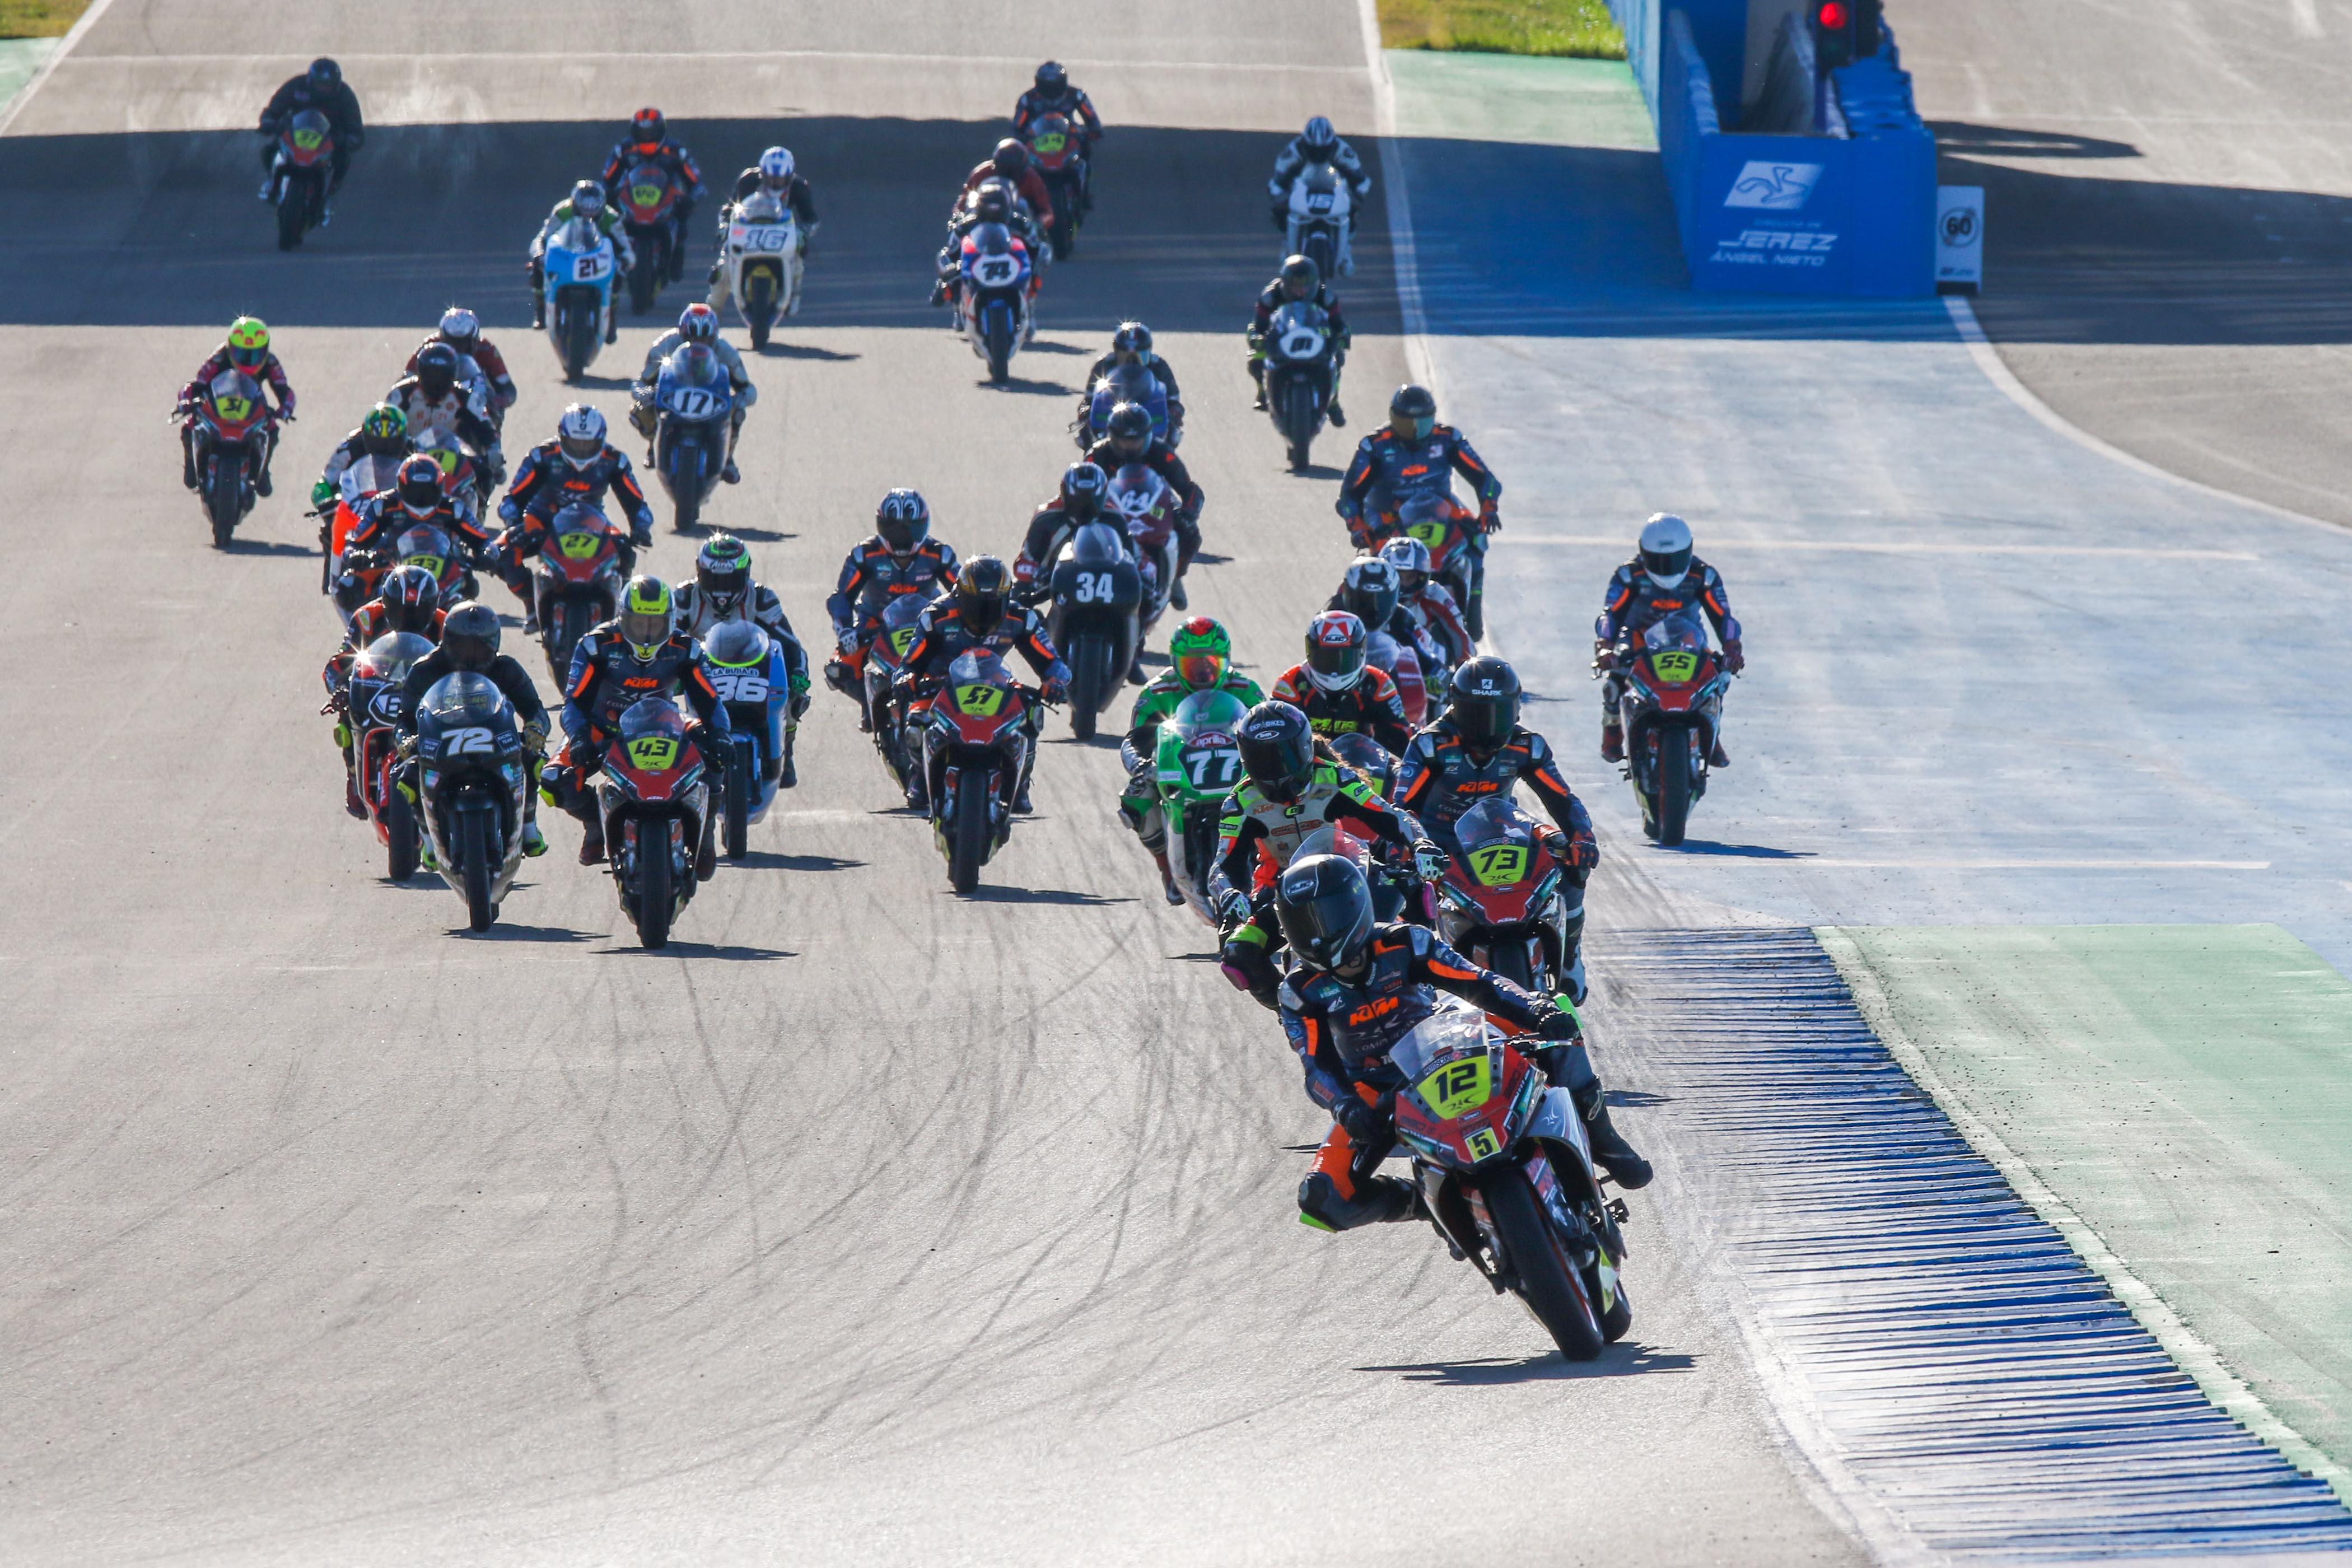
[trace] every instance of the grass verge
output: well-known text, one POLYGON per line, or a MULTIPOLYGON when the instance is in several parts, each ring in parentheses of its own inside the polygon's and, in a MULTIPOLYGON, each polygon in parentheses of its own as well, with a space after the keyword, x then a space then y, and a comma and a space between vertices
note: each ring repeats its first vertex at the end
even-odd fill
POLYGON ((1602 0, 1377 0, 1381 38, 1387 47, 1613 59, 1625 58, 1625 43, 1602 0))
POLYGON ((69 30, 87 7, 89 0, 0 0, 0 39, 62 37, 69 30))

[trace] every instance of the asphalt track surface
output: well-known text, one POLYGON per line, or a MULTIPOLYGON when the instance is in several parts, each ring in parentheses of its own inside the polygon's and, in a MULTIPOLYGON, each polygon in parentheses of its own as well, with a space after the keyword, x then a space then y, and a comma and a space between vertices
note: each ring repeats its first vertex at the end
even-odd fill
MULTIPOLYGON (((370 16, 362 46, 301 5, 115 3, 9 127, 4 337, 27 389, 0 405, 21 636, 1 703, 0 829, 13 895, 0 910, 1 1102, 0 1556, 36 1562, 1402 1562, 1816 1563, 1860 1560, 1777 1435, 1713 1282, 1716 1227, 1675 1155, 1671 1104, 1620 1113, 1664 1165, 1637 1205, 1634 1334, 1594 1368, 1565 1368, 1531 1324, 1410 1226, 1330 1239, 1296 1224, 1291 1192, 1322 1129, 1268 1020, 1225 988, 1111 814, 1115 755, 1055 736, 1038 769, 1038 807, 967 901, 829 694, 803 730, 803 787, 684 915, 669 952, 644 955, 562 818, 488 938, 467 939, 446 888, 383 883, 373 838, 341 815, 315 671, 333 641, 299 494, 447 299, 479 305, 522 382, 516 447, 569 400, 524 318, 520 255, 546 205, 609 145, 616 115, 656 92, 717 178, 781 135, 798 150, 826 214, 803 317, 762 362, 740 487, 717 502, 804 630, 884 488, 919 485, 959 548, 1005 551, 1067 457, 1067 393, 1119 313, 1150 318, 1192 394, 1187 455, 1212 497, 1194 604, 1226 617, 1259 675, 1279 668, 1348 552, 1328 508, 1336 468, 1295 479, 1245 397, 1234 330, 1276 257, 1255 192, 1279 128, 1320 107, 1359 132, 1373 117, 1355 7, 1159 7, 1149 25, 1076 5, 1011 6, 981 29, 958 7, 709 7, 662 31, 667 54, 634 65, 644 14, 614 5, 421 6, 370 16), (1096 224, 1046 288, 1041 337, 1002 393, 919 302, 945 198, 1039 56, 1071 58, 1113 122, 1096 224), (270 317, 304 401, 279 461, 280 492, 216 555, 171 464, 170 393, 240 308, 270 317), (326 48, 394 83, 335 224, 292 258, 275 253, 240 121, 274 79, 326 48), (982 37, 993 65, 943 63, 982 37)), ((1351 401, 1370 417, 1403 365, 1377 207, 1360 247, 1351 401)), ((653 327, 631 325, 591 381, 609 415, 653 327)), ((1617 920, 1657 922, 1669 907, 1621 879, 1617 920)), ((681 574, 691 544, 665 533, 649 563, 681 574)))

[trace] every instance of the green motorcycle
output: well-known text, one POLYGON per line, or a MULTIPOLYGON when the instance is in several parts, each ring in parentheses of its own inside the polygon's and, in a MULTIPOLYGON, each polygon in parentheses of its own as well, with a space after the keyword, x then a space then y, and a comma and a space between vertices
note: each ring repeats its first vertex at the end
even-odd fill
POLYGON ((1208 888, 1224 803, 1243 776, 1237 735, 1248 711, 1239 699, 1225 690, 1208 690, 1187 697, 1160 727, 1156 756, 1157 801, 1154 807, 1166 826, 1171 872, 1188 906, 1213 929, 1218 922, 1209 901, 1208 888))

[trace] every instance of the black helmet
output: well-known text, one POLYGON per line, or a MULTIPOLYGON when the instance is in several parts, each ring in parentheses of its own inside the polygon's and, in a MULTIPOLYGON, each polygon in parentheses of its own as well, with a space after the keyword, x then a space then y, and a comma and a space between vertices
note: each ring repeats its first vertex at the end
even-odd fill
POLYGON ((975 194, 972 205, 973 215, 983 223, 1003 223, 1009 218, 1012 197, 1009 189, 1001 182, 992 180, 982 183, 975 194))
POLYGON ((1149 446, 1152 436, 1153 422, 1150 412, 1141 405, 1131 402, 1121 402, 1113 408, 1106 423, 1106 434, 1114 453, 1125 458, 1139 458, 1149 446))
POLYGON ((439 583, 433 574, 421 565, 402 565, 387 573, 379 585, 378 597, 385 611, 385 630, 425 634, 429 628, 439 605, 439 583))
POLYGON ((430 398, 438 399, 447 395, 455 384, 460 359, 456 350, 446 343, 436 342, 421 349, 416 357, 415 379, 420 389, 430 398))
POLYGON ((911 555, 929 537, 930 517, 927 504, 919 492, 909 489, 895 489, 885 495, 877 508, 876 521, 877 534, 894 556, 902 558, 911 555))
POLYGON ((955 584, 954 597, 961 623, 973 636, 984 638, 995 631, 1008 606, 1013 584, 1012 574, 1000 558, 985 554, 973 557, 963 564, 955 584))
POLYGON ((1375 921, 1371 895, 1362 872, 1352 860, 1334 854, 1305 856, 1284 870, 1276 883, 1276 910, 1286 941, 1299 959, 1322 969, 1353 968, 1361 961, 1375 921))
POLYGON ((1391 426, 1397 435, 1417 440, 1427 440, 1435 423, 1436 406, 1433 395, 1427 388, 1417 384, 1405 384, 1399 386, 1390 404, 1391 426))
POLYGON ((1120 324, 1115 332, 1112 341, 1113 353, 1124 359, 1131 356, 1133 363, 1148 363, 1152 356, 1154 341, 1150 329, 1139 321, 1130 320, 1120 324))
POLYGON ((431 457, 419 454, 404 459, 396 470, 394 490, 398 504, 412 516, 422 519, 433 516, 441 507, 445 500, 442 469, 431 457))
POLYGON ((1060 503, 1066 515, 1077 521, 1090 521, 1099 515, 1108 485, 1108 476, 1100 467, 1090 461, 1080 461, 1066 469, 1060 485, 1060 503))
POLYGON ((696 566, 698 589, 722 613, 731 615, 751 587, 751 555, 746 546, 733 535, 720 532, 708 540, 698 555, 696 566))
POLYGON ((1320 286, 1320 269, 1314 260, 1303 255, 1292 255, 1285 259, 1279 269, 1279 279, 1285 293, 1290 299, 1302 300, 1312 297, 1320 286))
POLYGON ((1037 68, 1034 84, 1038 91, 1049 97, 1059 97, 1066 88, 1068 80, 1066 70, 1059 62, 1048 59, 1037 68))
POLYGON ((1269 700, 1251 709, 1241 728, 1237 747, 1246 775, 1271 799, 1282 802, 1295 801, 1312 778, 1315 754, 1313 730, 1303 710, 1290 702, 1269 700))
POLYGON ((1402 584, 1394 567, 1381 557, 1367 554, 1355 557, 1346 571, 1340 595, 1343 608, 1360 617, 1369 628, 1385 628, 1399 605, 1402 584))
POLYGON ((471 600, 462 602, 449 610, 443 625, 441 645, 454 668, 478 672, 487 670, 499 651, 500 627, 497 614, 485 605, 471 600))
POLYGON ((1007 137, 997 142, 991 161, 998 174, 1015 182, 1030 167, 1030 156, 1026 144, 1014 138, 1007 137))
POLYGON ((1480 655, 1464 662, 1453 674, 1450 689, 1449 711, 1455 731, 1474 752, 1496 751, 1507 742, 1517 726, 1523 693, 1522 683, 1510 664, 1493 655, 1480 655))
POLYGON ((312 61, 307 69, 307 78, 311 87, 321 91, 331 89, 341 82, 342 77, 338 62, 330 58, 320 58, 312 61))

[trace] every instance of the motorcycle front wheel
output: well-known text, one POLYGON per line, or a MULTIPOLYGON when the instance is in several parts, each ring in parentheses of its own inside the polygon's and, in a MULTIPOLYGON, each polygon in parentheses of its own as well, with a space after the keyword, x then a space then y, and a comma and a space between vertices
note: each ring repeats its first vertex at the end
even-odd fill
POLYGON ((290 251, 300 246, 306 230, 310 203, 309 180, 290 174, 282 176, 276 211, 278 247, 282 251, 290 251))
POLYGON ((383 817, 386 833, 387 878, 396 882, 405 881, 414 875, 419 865, 419 834, 415 817, 407 797, 394 785, 390 785, 384 806, 383 817))
POLYGON ((673 868, 667 821, 640 822, 636 852, 637 892, 632 912, 642 947, 649 951, 663 949, 668 942, 675 906, 673 868))
POLYGON ((1693 800, 1691 757, 1693 731, 1679 727, 1659 731, 1656 777, 1657 797, 1656 816, 1657 842, 1665 847, 1680 847, 1684 841, 1688 814, 1693 800))
POLYGON ((1601 1354, 1605 1343, 1603 1330, 1580 1272, 1568 1258, 1559 1236, 1525 1173, 1514 1165, 1484 1187, 1486 1207, 1503 1247, 1516 1293, 1569 1361, 1591 1361, 1601 1354))
POLYGON ((722 829, 725 857, 738 862, 748 855, 748 816, 752 784, 747 748, 740 744, 730 744, 725 776, 723 820, 722 829))
POLYGON ((460 861, 462 884, 468 912, 469 928, 476 932, 487 931, 496 917, 492 895, 493 874, 486 814, 479 810, 467 810, 459 814, 457 842, 455 848, 460 861))
POLYGON ((224 451, 215 455, 210 466, 205 500, 214 544, 216 549, 227 548, 242 510, 243 462, 241 452, 224 451))
POLYGON ((969 895, 976 889, 981 866, 985 858, 991 829, 988 804, 995 781, 981 773, 968 771, 960 776, 952 805, 953 817, 950 839, 950 885, 959 895, 969 895))

